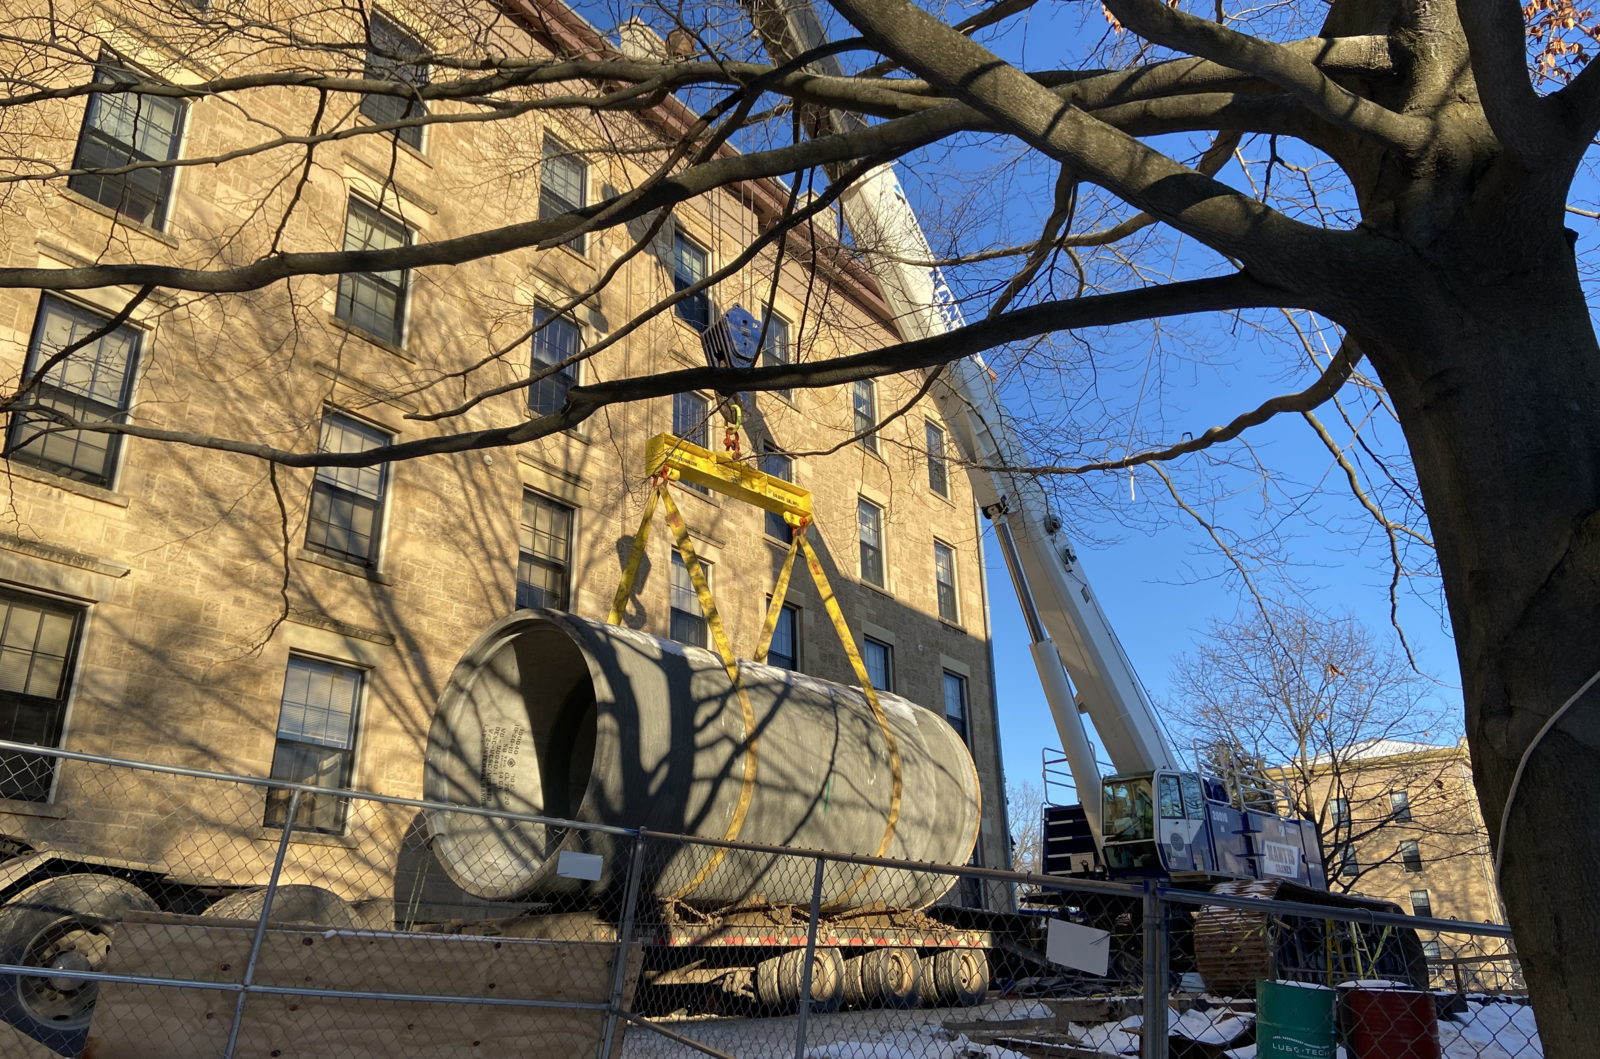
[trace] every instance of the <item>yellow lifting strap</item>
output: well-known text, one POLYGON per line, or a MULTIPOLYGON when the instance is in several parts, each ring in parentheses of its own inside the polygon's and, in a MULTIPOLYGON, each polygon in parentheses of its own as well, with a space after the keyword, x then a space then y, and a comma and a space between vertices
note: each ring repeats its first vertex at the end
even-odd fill
POLYGON ((807 525, 803 523, 796 527, 791 527, 791 540, 772 593, 767 612, 759 634, 757 646, 753 659, 756 663, 766 664, 771 641, 778 619, 781 614, 800 541, 807 525))

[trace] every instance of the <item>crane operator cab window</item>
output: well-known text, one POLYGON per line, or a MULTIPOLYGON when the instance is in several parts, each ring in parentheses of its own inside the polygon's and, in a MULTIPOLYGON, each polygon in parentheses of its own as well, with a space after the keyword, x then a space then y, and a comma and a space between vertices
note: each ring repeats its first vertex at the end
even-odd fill
POLYGON ((1103 827, 1107 865, 1111 871, 1161 870, 1155 840, 1155 808, 1152 789, 1152 775, 1138 776, 1112 777, 1105 782, 1103 789, 1103 827))

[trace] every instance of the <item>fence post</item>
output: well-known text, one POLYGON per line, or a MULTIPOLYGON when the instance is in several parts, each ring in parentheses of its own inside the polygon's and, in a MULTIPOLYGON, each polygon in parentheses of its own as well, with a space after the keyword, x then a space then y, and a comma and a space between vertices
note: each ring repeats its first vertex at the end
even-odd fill
POLYGON ((1164 906, 1155 879, 1146 880, 1143 901, 1144 989, 1143 1037, 1142 1059, 1168 1059, 1168 933, 1164 906))
POLYGON ((603 1033, 600 1045, 599 1059, 610 1059, 620 1007, 626 987, 627 968, 633 939, 646 841, 646 829, 640 828, 636 835, 624 892, 623 913, 619 923, 616 956, 603 1033))
POLYGON ((807 1025, 811 1004, 812 981, 825 862, 819 855, 816 862, 802 975, 798 1015, 795 1059, 804 1059, 807 1025))
POLYGON ((263 901, 263 907, 256 928, 242 982, 242 987, 237 996, 223 1059, 233 1059, 235 1053, 247 997, 250 991, 290 840, 302 792, 294 789, 290 797, 285 823, 263 901))

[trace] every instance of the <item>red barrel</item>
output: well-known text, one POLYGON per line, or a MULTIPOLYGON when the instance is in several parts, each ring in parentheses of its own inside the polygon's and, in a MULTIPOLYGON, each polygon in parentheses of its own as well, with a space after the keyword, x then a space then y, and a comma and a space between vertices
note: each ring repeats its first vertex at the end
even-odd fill
POLYGON ((1342 989, 1344 995, 1341 1011, 1347 1045, 1353 1059, 1442 1059, 1435 1002, 1431 993, 1374 983, 1353 983, 1342 989))

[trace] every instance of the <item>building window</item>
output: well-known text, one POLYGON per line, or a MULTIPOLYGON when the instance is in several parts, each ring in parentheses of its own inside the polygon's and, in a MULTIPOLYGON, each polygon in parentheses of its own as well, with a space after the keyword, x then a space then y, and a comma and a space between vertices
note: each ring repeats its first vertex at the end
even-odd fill
POLYGON ((1348 824, 1350 820, 1348 799, 1341 797, 1329 799, 1329 814, 1330 822, 1335 828, 1348 824))
MULTIPOLYGON (((708 273, 709 260, 707 252, 678 231, 674 234, 673 277, 674 291, 681 291, 704 280, 708 273)), ((702 290, 675 303, 675 314, 702 333, 712 324, 709 291, 702 290)))
MULTIPOLYGON (((349 788, 359 698, 363 679, 359 669, 292 655, 286 672, 271 778, 332 789, 349 788)), ((348 799, 307 792, 301 794, 293 829, 330 833, 343 833, 348 799)), ((268 827, 281 828, 285 824, 292 792, 269 788, 264 823, 268 827)))
MULTIPOLYGON (((367 47, 364 75, 368 80, 397 82, 414 89, 426 88, 430 82, 429 65, 415 61, 426 51, 416 38, 379 13, 372 13, 368 19, 367 47)), ((363 94, 359 112, 377 124, 422 118, 427 114, 427 106, 420 99, 397 95, 363 94)), ((417 124, 396 130, 396 138, 410 147, 421 150, 424 126, 417 124)))
POLYGON ((853 385, 852 398, 854 418, 853 429, 863 447, 874 453, 879 451, 878 438, 874 430, 877 424, 875 384, 871 379, 856 381, 853 385))
POLYGON ((1417 840, 1408 840, 1400 841, 1399 848, 1405 872, 1415 873, 1423 871, 1423 864, 1417 840))
POLYGON ((793 670, 798 670, 799 634, 799 607, 786 603, 781 607, 769 647, 767 659, 768 664, 778 668, 793 670))
MULTIPOLYGON (((710 403, 708 399, 696 393, 678 393, 673 397, 673 434, 690 444, 709 449, 709 427, 710 403)), ((710 491, 706 486, 687 482, 680 482, 684 487, 708 496, 710 491)))
POLYGON ((890 645, 869 637, 864 637, 861 654, 864 665, 874 689, 892 693, 894 684, 893 650, 890 645))
POLYGON ((1441 950, 1440 943, 1437 939, 1422 941, 1422 947, 1425 957, 1429 959, 1436 960, 1441 959, 1441 950))
MULTIPOLYGON (((54 748, 61 743, 70 681, 84 614, 83 609, 20 593, 0 592, 0 739, 54 748)), ((45 802, 50 796, 56 759, 46 756, 0 752, 0 798, 45 802)))
POLYGON ((968 717, 967 680, 963 677, 947 670, 943 672, 943 688, 946 717, 948 721, 965 742, 969 740, 968 717))
POLYGON ((1391 808, 1391 814, 1393 822, 1409 822, 1413 820, 1407 791, 1403 790, 1390 791, 1389 797, 1391 808))
MULTIPOLYGON (((386 484, 386 465, 380 464, 372 467, 318 467, 314 480, 305 548, 334 559, 376 569, 386 484)), ((322 422, 319 452, 336 453, 365 452, 391 443, 390 436, 347 417, 329 411, 322 422)))
MULTIPOLYGON (((708 629, 696 590, 686 565, 679 552, 673 549, 669 590, 670 638, 681 643, 706 648, 708 641, 708 629)), ((710 565, 701 560, 700 564, 709 586, 711 575, 710 565)))
POLYGON ((955 555, 951 547, 939 541, 934 541, 934 563, 939 617, 953 623, 959 620, 956 586, 955 555))
MULTIPOLYGON (((540 188, 539 220, 543 221, 555 219, 578 210, 587 204, 587 164, 573 155, 566 146, 552 137, 546 136, 543 142, 540 188)), ((586 250, 586 236, 581 234, 566 244, 581 255, 586 250)))
POLYGON ((946 435, 944 429, 929 419, 925 424, 925 434, 928 465, 929 486, 932 492, 944 497, 949 497, 949 476, 946 452, 946 435))
MULTIPOLYGON (((775 451, 769 442, 764 441, 760 464, 760 469, 767 474, 787 482, 793 483, 793 458, 775 451)), ((788 543, 792 537, 792 529, 781 514, 766 510, 764 522, 766 534, 770 537, 788 543)))
POLYGON ((1409 892, 1413 910, 1413 914, 1420 917, 1431 918, 1433 914, 1429 892, 1425 890, 1414 890, 1409 892))
MULTIPOLYGON (((340 275, 335 316, 393 345, 402 345, 408 270, 346 272, 340 275)), ((352 195, 349 201, 344 244, 344 251, 376 251, 400 248, 411 245, 411 233, 400 219, 352 195)))
MULTIPOLYGON (((765 335, 760 353, 760 365, 765 366, 777 366, 791 363, 790 334, 789 324, 781 317, 775 314, 765 314, 764 319, 765 335)), ((772 391, 786 401, 793 401, 793 389, 781 389, 772 391)))
MULTIPOLYGON (((177 158, 185 117, 185 105, 180 101, 129 92, 96 92, 89 100, 73 160, 73 170, 108 170, 146 162, 169 162, 177 158)), ((82 171, 68 178, 68 188, 116 211, 132 222, 161 230, 166 223, 175 171, 170 167, 137 169, 117 175, 82 171)), ((105 65, 98 67, 95 80, 100 83, 133 83, 138 79, 125 70, 105 65)))
POLYGON ((858 501, 858 522, 860 549, 860 576, 863 581, 881 588, 885 587, 883 551, 883 530, 882 509, 877 505, 861 497, 858 501))
MULTIPOLYGON (((81 422, 122 422, 128 410, 141 339, 139 330, 123 325, 51 365, 35 383, 30 400, 39 407, 57 410, 81 422)), ((112 486, 122 445, 117 435, 92 431, 63 431, 44 415, 19 412, 12 414, 10 437, 11 459, 78 481, 108 488, 112 486)), ((45 295, 41 300, 30 343, 24 377, 33 380, 41 366, 62 350, 106 326, 106 317, 45 295)))
POLYGON ((561 611, 568 608, 570 552, 574 509, 525 490, 519 532, 519 553, 516 594, 517 608, 543 608, 561 611))
MULTIPOLYGON (((532 370, 536 372, 544 368, 568 362, 581 351, 581 336, 578 326, 568 318, 555 316, 546 308, 537 307, 533 316, 538 329, 532 339, 532 370)), ((529 390, 529 409, 536 416, 552 415, 563 407, 569 390, 578 383, 578 364, 574 362, 533 382, 529 390)))
POLYGON ((1341 877, 1354 878, 1359 874, 1359 866, 1354 846, 1347 843, 1338 847, 1336 854, 1338 869, 1338 873, 1341 877))

